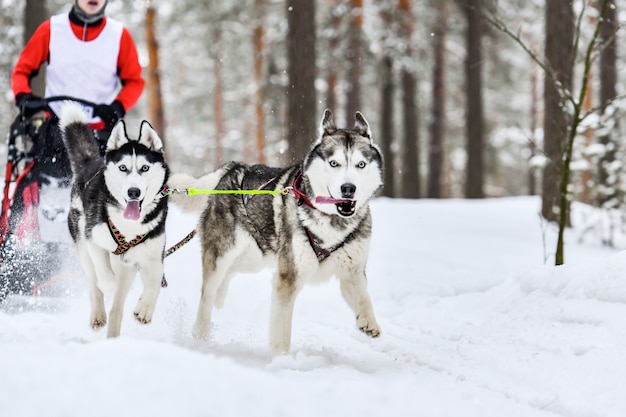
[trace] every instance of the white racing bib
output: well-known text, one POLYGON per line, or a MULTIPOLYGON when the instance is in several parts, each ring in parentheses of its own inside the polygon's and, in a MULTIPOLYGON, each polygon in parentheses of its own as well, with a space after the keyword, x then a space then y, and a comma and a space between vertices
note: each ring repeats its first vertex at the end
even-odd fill
MULTIPOLYGON (((68 14, 60 14, 52 17, 50 27, 49 61, 46 74, 46 97, 67 95, 89 101, 98 104, 110 104, 116 97, 120 88, 117 73, 117 65, 123 25, 118 21, 107 18, 105 27, 97 38, 91 41, 84 42, 75 36, 71 27, 68 14)), ((62 102, 50 104, 53 110, 58 116, 62 102)))

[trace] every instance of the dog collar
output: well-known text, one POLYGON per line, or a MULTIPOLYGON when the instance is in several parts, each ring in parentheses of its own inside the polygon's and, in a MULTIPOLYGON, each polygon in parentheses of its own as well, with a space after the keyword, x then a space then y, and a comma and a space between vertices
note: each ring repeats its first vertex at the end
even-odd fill
POLYGON ((305 194, 301 191, 300 187, 302 183, 303 176, 301 170, 299 170, 292 183, 291 190, 293 193, 295 198, 298 199, 298 205, 302 205, 303 203, 312 208, 316 208, 314 206, 305 194))

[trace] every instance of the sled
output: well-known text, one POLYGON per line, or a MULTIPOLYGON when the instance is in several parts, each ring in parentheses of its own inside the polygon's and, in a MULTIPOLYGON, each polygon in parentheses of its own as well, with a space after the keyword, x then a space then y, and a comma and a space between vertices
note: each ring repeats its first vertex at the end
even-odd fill
MULTIPOLYGON (((22 296, 60 296, 69 293, 70 278, 78 275, 80 269, 74 260, 72 243, 67 226, 67 216, 70 204, 71 170, 58 125, 58 112, 63 102, 69 100, 81 103, 90 114, 96 105, 87 101, 66 96, 55 96, 29 103, 21 109, 11 126, 7 138, 7 159, 0 217, 0 304, 11 294, 22 296)), ((110 130, 93 130, 103 152, 110 130)))

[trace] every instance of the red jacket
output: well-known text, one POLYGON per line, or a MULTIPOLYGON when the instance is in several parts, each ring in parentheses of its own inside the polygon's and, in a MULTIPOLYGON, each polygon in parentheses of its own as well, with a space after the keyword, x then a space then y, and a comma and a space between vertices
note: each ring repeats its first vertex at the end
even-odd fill
MULTIPOLYGON (((47 20, 38 27, 24 48, 14 68, 11 79, 14 96, 24 93, 31 93, 30 79, 38 73, 40 66, 43 62, 49 63, 54 57, 49 56, 50 30, 50 20, 47 20)), ((116 99, 121 103, 126 111, 134 106, 143 92, 145 82, 142 76, 142 69, 139 63, 137 50, 129 31, 124 27, 121 39, 117 65, 118 73, 122 87, 116 99)), ((72 29, 77 38, 86 41, 94 40, 102 31, 106 23, 106 16, 102 21, 95 25, 85 26, 70 21, 72 29)))

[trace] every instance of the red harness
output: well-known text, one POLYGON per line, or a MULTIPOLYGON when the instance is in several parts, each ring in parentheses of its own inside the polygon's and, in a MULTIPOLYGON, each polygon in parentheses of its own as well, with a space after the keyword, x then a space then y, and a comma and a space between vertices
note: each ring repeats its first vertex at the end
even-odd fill
POLYGON ((302 182, 303 176, 300 170, 292 182, 292 187, 291 189, 293 193, 295 198, 298 199, 298 205, 302 205, 303 203, 310 207, 316 209, 306 195, 300 189, 302 182))

